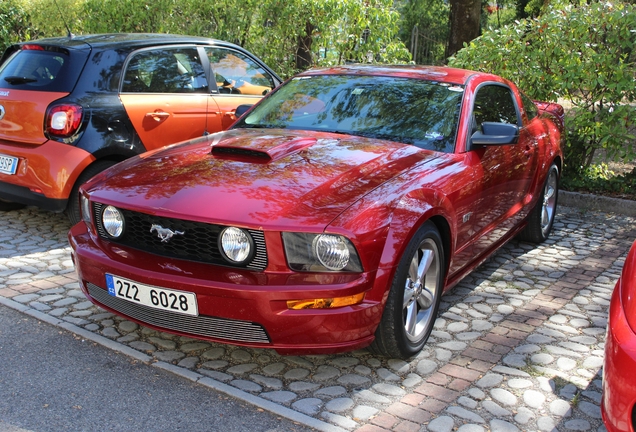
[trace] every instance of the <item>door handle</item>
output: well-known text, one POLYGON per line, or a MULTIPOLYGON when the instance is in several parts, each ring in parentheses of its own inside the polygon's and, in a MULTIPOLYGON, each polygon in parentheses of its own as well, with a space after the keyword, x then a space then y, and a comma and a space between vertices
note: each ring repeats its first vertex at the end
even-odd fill
POLYGON ((149 117, 156 121, 156 122, 160 122, 166 119, 170 116, 170 113, 169 113, 162 111, 156 111, 154 112, 146 113, 145 117, 149 117))

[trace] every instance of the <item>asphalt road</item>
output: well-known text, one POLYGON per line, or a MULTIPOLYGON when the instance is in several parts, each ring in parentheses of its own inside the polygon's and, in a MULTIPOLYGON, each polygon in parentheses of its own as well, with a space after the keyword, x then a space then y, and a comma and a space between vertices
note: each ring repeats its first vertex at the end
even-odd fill
POLYGON ((205 387, 116 353, 96 344, 0 305, 0 431, 18 432, 29 431, 210 431, 307 431, 311 429, 236 400, 205 387))

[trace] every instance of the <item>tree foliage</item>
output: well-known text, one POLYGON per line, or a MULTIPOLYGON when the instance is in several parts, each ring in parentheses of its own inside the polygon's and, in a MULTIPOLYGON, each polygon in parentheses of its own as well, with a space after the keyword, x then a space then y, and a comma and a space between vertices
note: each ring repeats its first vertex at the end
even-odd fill
POLYGON ((407 45, 415 57, 413 61, 418 64, 436 64, 445 62, 447 42, 449 34, 449 27, 450 5, 446 0, 419 0, 404 2, 400 9, 401 21, 399 35, 401 40, 407 45), (417 32, 417 38, 413 37, 415 32, 417 32))
POLYGON ((60 9, 72 33, 79 34, 125 32, 154 32, 211 37, 236 43, 255 53, 283 76, 290 76, 302 69, 313 66, 342 64, 346 62, 403 62, 411 60, 405 45, 398 39, 400 17, 391 0, 221 0, 211 2, 204 0, 74 0, 57 0, 58 8, 54 0, 1 0, 0 9, 9 4, 24 2, 26 22, 37 31, 25 35, 9 30, 14 37, 12 41, 29 39, 34 34, 45 36, 61 36, 67 33, 60 9))
POLYGON ((634 137, 631 133, 636 117, 633 103, 636 98, 635 75, 636 9, 633 5, 620 3, 595 3, 549 10, 537 19, 525 20, 488 33, 473 41, 450 60, 450 65, 481 70, 499 74, 513 80, 533 98, 563 103, 568 110, 566 119, 567 133, 566 159, 569 169, 581 170, 589 166, 597 152, 602 151, 609 160, 633 160, 636 155, 633 144, 634 137))
POLYGON ((0 54, 9 45, 16 42, 26 40, 30 40, 33 36, 37 34, 32 27, 31 17, 21 0, 2 0, 0 3, 0 54))

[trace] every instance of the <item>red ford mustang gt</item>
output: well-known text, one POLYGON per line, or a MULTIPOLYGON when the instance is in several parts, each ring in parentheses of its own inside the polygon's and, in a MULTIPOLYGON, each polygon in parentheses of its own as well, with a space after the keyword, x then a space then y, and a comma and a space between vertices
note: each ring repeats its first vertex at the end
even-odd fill
POLYGON ((333 353, 369 346, 375 353, 406 359, 422 349, 433 327, 442 294, 514 235, 536 243, 546 239, 552 228, 557 202, 557 188, 563 161, 561 150, 563 110, 558 104, 533 103, 511 83, 494 75, 450 68, 353 66, 309 71, 292 78, 245 114, 230 130, 185 142, 126 161, 92 180, 81 192, 83 221, 72 228, 69 237, 81 287, 93 302, 126 318, 163 331, 220 342, 275 349, 281 353, 333 353))
POLYGON ((636 368, 636 243, 634 243, 626 259, 622 273, 616 285, 611 299, 605 349, 605 356, 603 372, 603 396, 601 405, 604 422, 608 432, 634 432, 636 428, 636 382, 631 374, 636 368))

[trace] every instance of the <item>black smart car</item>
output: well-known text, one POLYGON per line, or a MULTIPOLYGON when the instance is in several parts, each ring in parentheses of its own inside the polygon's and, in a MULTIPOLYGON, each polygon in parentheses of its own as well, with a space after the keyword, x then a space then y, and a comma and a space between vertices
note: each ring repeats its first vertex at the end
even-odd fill
POLYGON ((0 62, 0 211, 31 205, 57 212, 65 211, 73 224, 80 220, 78 188, 92 176, 129 157, 177 142, 226 129, 236 120, 235 110, 240 105, 253 104, 281 83, 281 79, 258 58, 237 45, 207 38, 158 34, 105 34, 44 39, 16 44, 7 49, 0 62))

